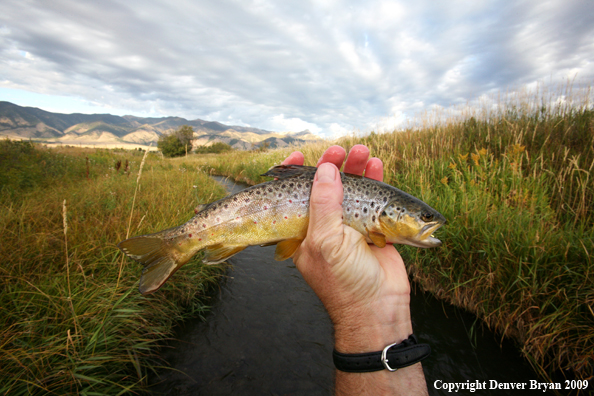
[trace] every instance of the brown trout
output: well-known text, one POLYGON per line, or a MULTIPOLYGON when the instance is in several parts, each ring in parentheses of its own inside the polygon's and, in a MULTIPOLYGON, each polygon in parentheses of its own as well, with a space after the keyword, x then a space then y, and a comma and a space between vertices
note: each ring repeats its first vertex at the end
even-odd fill
MULTIPOLYGON (((183 225, 152 234, 134 237, 121 242, 117 245, 126 255, 144 265, 139 288, 142 294, 152 293, 159 289, 175 271, 185 264, 200 250, 205 250, 204 264, 220 263, 251 245, 267 246, 276 244, 275 259, 281 261, 292 257, 306 235, 309 218, 309 200, 316 167, 291 165, 274 166, 262 176, 276 177, 276 180, 256 185, 212 203, 196 207, 196 215, 183 225)), ((426 248, 439 246, 442 242, 431 235, 447 221, 441 214, 420 200, 390 185, 372 179, 340 172, 344 190, 343 209, 343 223, 355 229, 366 237, 366 241, 382 248, 388 243, 404 244, 426 248)))

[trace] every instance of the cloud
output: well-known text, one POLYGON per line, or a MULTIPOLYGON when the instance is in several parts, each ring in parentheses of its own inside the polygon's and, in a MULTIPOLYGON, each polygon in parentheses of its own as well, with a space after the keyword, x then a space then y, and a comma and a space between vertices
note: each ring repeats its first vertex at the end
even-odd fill
POLYGON ((307 129, 329 137, 343 131, 370 130, 370 125, 392 127, 424 108, 459 104, 479 96, 540 81, 557 81, 578 75, 578 83, 590 83, 594 78, 594 27, 589 18, 594 12, 594 3, 568 0, 508 2, 504 1, 454 1, 443 3, 428 1, 291 1, 275 2, 266 0, 199 2, 177 0, 83 2, 72 0, 39 1, 5 0, 0 3, 0 86, 43 94, 74 97, 91 104, 137 114, 174 115, 248 125, 270 130, 307 129))

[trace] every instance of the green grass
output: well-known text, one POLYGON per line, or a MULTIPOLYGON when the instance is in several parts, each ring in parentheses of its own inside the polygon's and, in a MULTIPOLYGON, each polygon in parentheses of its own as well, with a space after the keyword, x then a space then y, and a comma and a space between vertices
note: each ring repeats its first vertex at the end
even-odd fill
MULTIPOLYGON (((570 370, 577 378, 593 380, 594 371, 594 268, 591 256, 594 252, 594 116, 589 91, 576 92, 565 86, 560 92, 539 91, 487 102, 481 107, 455 108, 445 112, 427 114, 413 121, 408 127, 386 134, 373 133, 363 137, 347 137, 335 142, 347 149, 358 143, 370 147, 371 155, 384 160, 385 181, 420 198, 444 214, 448 222, 437 234, 444 243, 440 249, 418 249, 405 246, 399 247, 413 277, 426 289, 444 299, 475 313, 491 328, 517 341, 521 351, 545 379, 560 370, 570 370), (565 101, 554 100, 561 94, 565 101)), ((263 155, 248 153, 199 158, 199 163, 211 172, 230 176, 249 183, 261 182, 259 175, 271 166, 280 163, 293 149, 269 151, 263 155)), ((313 165, 330 143, 302 146, 306 164, 313 165)))
POLYGON ((208 308, 203 297, 223 273, 222 266, 203 266, 198 258, 183 267, 159 294, 141 296, 136 287, 141 267, 123 256, 115 245, 127 236, 153 232, 182 223, 192 216, 197 203, 210 201, 224 196, 224 191, 206 175, 192 168, 166 162, 151 154, 146 160, 137 190, 137 179, 143 153, 119 151, 71 149, 44 149, 28 143, 1 141, 0 152, 13 155, 9 161, 3 155, 0 165, 2 187, 0 194, 0 258, 0 395, 57 394, 115 395, 143 390, 150 372, 163 364, 158 358, 157 349, 172 333, 173 325, 186 317, 200 315, 208 308), (116 171, 117 161, 128 162, 129 168, 126 173, 124 164, 116 171))
MULTIPOLYGON (((203 266, 198 259, 184 266, 158 294, 143 298, 136 289, 141 266, 123 257, 114 244, 129 236, 157 231, 186 221, 198 203, 211 202, 225 193, 206 176, 210 173, 222 174, 252 184, 267 180, 259 176, 271 166, 280 163, 293 149, 196 155, 168 160, 149 154, 137 190, 137 177, 143 152, 81 149, 44 149, 30 144, 2 141, 0 149, 0 280, 0 394, 114 394, 143 391, 148 374, 162 363, 156 354, 157 348, 171 333, 172 324, 190 315, 200 315, 206 308, 201 298, 222 273, 222 268, 203 266), (64 225, 64 199, 66 203, 67 234, 64 225)), ((588 93, 584 96, 567 88, 561 103, 546 91, 489 102, 479 108, 465 108, 425 115, 393 133, 344 138, 337 142, 347 149, 362 142, 385 163, 385 181, 419 197, 444 214, 449 222, 437 234, 444 243, 440 249, 400 248, 413 278, 436 295, 477 314, 490 328, 516 340, 523 353, 545 379, 559 370, 569 370, 578 378, 592 381, 594 370, 594 268, 590 255, 594 250, 594 115, 588 93)), ((307 164, 313 165, 331 142, 300 147, 307 164)))

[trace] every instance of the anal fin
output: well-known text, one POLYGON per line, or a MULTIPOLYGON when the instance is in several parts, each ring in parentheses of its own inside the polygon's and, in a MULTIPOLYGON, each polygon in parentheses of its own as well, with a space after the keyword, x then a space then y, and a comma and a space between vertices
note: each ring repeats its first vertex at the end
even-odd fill
POLYGON ((229 258, 243 250, 248 246, 240 245, 229 245, 218 244, 205 248, 205 256, 202 261, 206 264, 217 264, 224 261, 229 258))
POLYGON ((303 240, 301 239, 289 239, 278 242, 275 253, 274 259, 277 261, 283 261, 287 259, 292 257, 301 244, 303 240))
POLYGON ((377 247, 382 248, 386 246, 386 238, 384 234, 378 232, 372 231, 371 231, 367 229, 368 235, 369 237, 372 241, 377 247))

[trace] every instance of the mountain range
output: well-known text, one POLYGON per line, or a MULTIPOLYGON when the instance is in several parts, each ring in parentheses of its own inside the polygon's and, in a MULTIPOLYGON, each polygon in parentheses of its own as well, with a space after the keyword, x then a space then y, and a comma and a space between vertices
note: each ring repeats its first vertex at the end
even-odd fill
POLYGON ((117 116, 109 114, 71 114, 53 113, 37 108, 19 106, 10 102, 0 101, 0 135, 13 139, 29 139, 50 144, 66 144, 92 146, 123 147, 156 146, 160 136, 174 131, 183 125, 190 125, 194 130, 194 147, 222 142, 231 145, 234 149, 249 150, 266 143, 270 148, 282 147, 292 144, 300 144, 321 139, 308 131, 278 133, 251 127, 229 126, 215 121, 189 120, 179 117, 165 117, 157 118, 129 116, 117 116))

